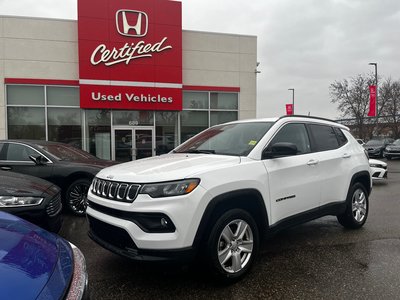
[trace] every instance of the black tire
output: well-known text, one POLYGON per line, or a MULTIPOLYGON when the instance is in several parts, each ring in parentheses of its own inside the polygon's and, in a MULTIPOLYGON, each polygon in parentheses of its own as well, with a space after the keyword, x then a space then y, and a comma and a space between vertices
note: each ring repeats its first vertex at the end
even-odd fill
POLYGON ((66 191, 65 196, 65 204, 70 212, 76 215, 81 216, 85 216, 87 204, 87 196, 88 190, 91 184, 91 180, 86 178, 82 179, 79 179, 75 181, 70 185, 66 191))
POLYGON ((258 228, 252 216, 247 211, 240 209, 232 209, 222 214, 216 221, 214 225, 211 229, 205 245, 205 258, 213 276, 217 280, 222 283, 233 283, 240 279, 249 271, 257 257, 259 245, 259 235, 258 228))
POLYGON ((337 216, 339 223, 343 226, 347 228, 353 229, 357 229, 363 226, 366 221, 368 216, 369 206, 368 194, 364 186, 360 183, 355 183, 349 190, 346 201, 346 209, 344 213, 337 216))
POLYGON ((386 159, 389 160, 393 159, 392 158, 391 156, 386 155, 386 159))

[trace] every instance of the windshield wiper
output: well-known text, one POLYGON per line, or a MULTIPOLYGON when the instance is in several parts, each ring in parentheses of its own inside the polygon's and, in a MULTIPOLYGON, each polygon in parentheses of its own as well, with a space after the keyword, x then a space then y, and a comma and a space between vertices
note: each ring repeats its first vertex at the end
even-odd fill
POLYGON ((208 154, 215 154, 215 150, 204 150, 194 149, 190 149, 190 150, 179 152, 176 153, 193 153, 208 154))

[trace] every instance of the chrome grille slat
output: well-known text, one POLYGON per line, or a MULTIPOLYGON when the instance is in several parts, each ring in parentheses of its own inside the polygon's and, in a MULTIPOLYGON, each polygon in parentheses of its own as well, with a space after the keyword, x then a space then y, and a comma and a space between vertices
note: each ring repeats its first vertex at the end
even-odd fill
POLYGON ((125 202, 133 202, 136 198, 139 190, 141 185, 135 184, 121 182, 118 182, 96 178, 94 178, 91 190, 92 193, 102 198, 118 201, 125 202))

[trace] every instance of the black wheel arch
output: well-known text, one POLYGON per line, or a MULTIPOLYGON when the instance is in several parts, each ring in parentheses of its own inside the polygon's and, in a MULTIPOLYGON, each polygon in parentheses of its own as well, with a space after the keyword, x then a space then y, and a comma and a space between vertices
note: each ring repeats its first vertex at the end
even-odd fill
POLYGON ((64 198, 65 198, 65 194, 68 189, 72 183, 76 181, 76 180, 83 179, 93 180, 94 176, 93 174, 85 172, 76 172, 69 175, 69 176, 65 178, 65 183, 63 191, 64 198))
POLYGON ((354 184, 358 182, 362 184, 365 188, 369 196, 372 190, 371 183, 371 177, 369 172, 367 171, 360 171, 362 172, 355 173, 352 177, 351 182, 349 188, 350 189, 354 184))
POLYGON ((207 206, 204 212, 195 236, 193 244, 193 248, 199 248, 207 234, 218 217, 225 212, 231 209, 237 208, 246 210, 254 219, 258 227, 260 236, 269 229, 269 224, 267 211, 264 200, 260 192, 255 189, 241 189, 221 194, 212 199, 207 206))

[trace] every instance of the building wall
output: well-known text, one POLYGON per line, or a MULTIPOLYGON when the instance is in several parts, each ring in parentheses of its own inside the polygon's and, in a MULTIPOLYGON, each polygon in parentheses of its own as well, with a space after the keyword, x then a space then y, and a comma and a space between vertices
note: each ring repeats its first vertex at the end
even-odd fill
MULTIPOLYGON (((4 83, 0 85, 0 138, 4 138, 6 134, 6 124, 4 78, 58 79, 65 80, 79 80, 78 53, 78 30, 76 21, 34 18, 0 16, 0 82, 4 83)), ((207 86, 240 87, 240 106, 239 119, 252 118, 256 117, 256 76, 255 71, 257 59, 257 37, 249 36, 215 33, 190 31, 183 30, 183 84, 194 86, 207 86)))

